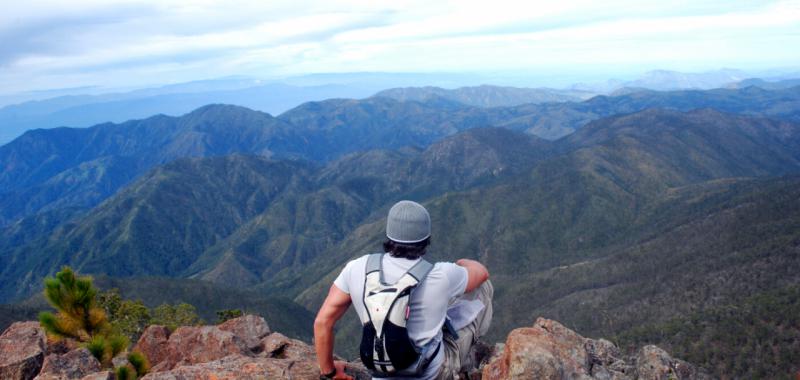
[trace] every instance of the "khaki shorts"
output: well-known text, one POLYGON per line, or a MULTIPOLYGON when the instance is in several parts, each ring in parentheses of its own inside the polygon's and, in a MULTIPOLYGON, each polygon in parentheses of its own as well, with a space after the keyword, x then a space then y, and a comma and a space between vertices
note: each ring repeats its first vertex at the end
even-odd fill
POLYGON ((476 367, 480 363, 474 363, 474 357, 472 348, 481 336, 486 334, 491 323, 493 311, 492 307, 493 287, 490 281, 487 280, 479 287, 471 292, 467 293, 462 297, 466 299, 478 299, 485 305, 484 309, 478 314, 473 322, 462 328, 457 331, 458 339, 454 339, 450 334, 445 333, 444 336, 443 346, 445 358, 442 369, 437 377, 438 380, 448 380, 459 379, 458 374, 468 372, 476 367))

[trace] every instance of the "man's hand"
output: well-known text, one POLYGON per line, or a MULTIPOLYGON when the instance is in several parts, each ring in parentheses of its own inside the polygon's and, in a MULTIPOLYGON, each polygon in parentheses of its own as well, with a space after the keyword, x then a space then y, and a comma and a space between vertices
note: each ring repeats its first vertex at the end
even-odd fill
POLYGON ((334 361, 334 366, 336 370, 336 375, 334 375, 333 379, 336 380, 353 380, 355 379, 351 376, 347 375, 345 372, 346 363, 342 361, 334 361))
POLYGON ((466 268, 468 273, 468 281, 465 292, 466 293, 470 292, 478 287, 489 278, 489 274, 488 270, 484 265, 477 261, 468 259, 459 259, 455 264, 466 268))

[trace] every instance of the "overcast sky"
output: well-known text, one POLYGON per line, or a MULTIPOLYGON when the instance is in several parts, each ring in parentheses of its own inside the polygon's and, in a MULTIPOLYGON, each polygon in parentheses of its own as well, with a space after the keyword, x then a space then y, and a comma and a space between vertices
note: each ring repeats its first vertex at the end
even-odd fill
POLYGON ((264 1, 163 0, 143 1, 92 0, 0 0, 0 92, 5 93, 38 89, 89 86, 117 87, 179 82, 232 75, 244 75, 269 78, 309 73, 371 71, 396 72, 500 72, 523 71, 552 74, 579 73, 607 77, 659 68, 687 71, 701 71, 729 67, 750 70, 799 67, 800 57, 800 1, 703 1, 699 0, 641 1, 508 1, 492 0, 470 1, 399 0, 385 1, 264 1))

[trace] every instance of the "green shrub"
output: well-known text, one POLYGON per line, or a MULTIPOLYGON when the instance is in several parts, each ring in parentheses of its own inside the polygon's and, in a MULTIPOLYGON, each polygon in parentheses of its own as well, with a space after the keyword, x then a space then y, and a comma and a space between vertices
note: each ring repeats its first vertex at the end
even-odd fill
POLYGON ((157 307, 153 310, 152 317, 150 321, 151 324, 159 325, 163 325, 172 330, 174 330, 182 326, 195 326, 203 323, 202 319, 198 316, 195 307, 186 303, 182 303, 175 305, 171 305, 165 303, 157 307))
POLYGON ((133 372, 130 367, 124 366, 120 366, 115 369, 116 379, 119 380, 135 380, 136 378, 135 374, 133 372))
POLYGON ((145 355, 140 352, 135 351, 130 353, 127 358, 129 362, 134 369, 138 377, 142 377, 149 371, 150 367, 149 363, 145 355))
POLYGON ((127 337, 133 342, 137 341, 140 336, 151 320, 150 311, 140 299, 135 301, 124 299, 120 296, 118 289, 115 288, 99 294, 98 299, 99 306, 103 308, 114 331, 127 337))
POLYGON ((242 310, 238 309, 228 309, 224 310, 216 311, 217 319, 217 324, 223 323, 231 319, 237 318, 242 316, 243 314, 242 310))

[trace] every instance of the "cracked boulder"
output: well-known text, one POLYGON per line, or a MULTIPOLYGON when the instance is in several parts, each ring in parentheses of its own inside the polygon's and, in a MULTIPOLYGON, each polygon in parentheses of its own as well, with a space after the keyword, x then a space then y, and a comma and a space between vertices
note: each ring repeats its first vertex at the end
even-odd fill
POLYGON ((37 322, 16 322, 7 328, 0 337, 0 379, 7 380, 32 379, 39 373, 44 360, 46 349, 46 337, 44 331, 37 322))

